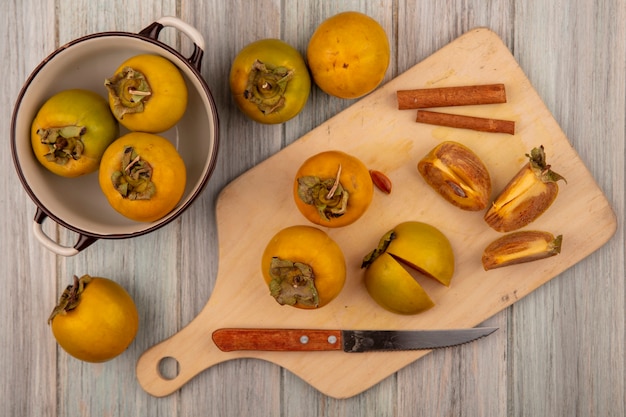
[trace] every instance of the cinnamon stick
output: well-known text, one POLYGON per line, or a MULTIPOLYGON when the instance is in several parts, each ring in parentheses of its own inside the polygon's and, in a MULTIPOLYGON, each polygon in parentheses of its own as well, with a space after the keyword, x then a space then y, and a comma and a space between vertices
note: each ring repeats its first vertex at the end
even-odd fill
POLYGON ((451 87, 417 89, 409 90, 401 90, 397 91, 398 108, 401 110, 435 107, 490 104, 506 103, 506 93, 504 84, 491 84, 487 85, 478 85, 451 87))
POLYGON ((505 133, 513 135, 515 132, 515 121, 460 115, 422 110, 418 110, 416 122, 456 128, 469 129, 479 131, 497 133, 505 133))

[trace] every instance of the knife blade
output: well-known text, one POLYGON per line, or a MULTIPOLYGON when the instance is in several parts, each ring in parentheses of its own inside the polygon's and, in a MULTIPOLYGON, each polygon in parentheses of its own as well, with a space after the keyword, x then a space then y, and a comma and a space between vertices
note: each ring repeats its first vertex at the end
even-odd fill
POLYGON ((313 329, 277 329, 225 328, 215 330, 212 335, 212 339, 218 348, 225 352, 245 350, 276 351, 325 351, 342 350, 346 352, 388 351, 407 350, 426 350, 450 347, 470 342, 493 333, 498 328, 490 327, 478 327, 474 328, 435 330, 335 330, 313 329))

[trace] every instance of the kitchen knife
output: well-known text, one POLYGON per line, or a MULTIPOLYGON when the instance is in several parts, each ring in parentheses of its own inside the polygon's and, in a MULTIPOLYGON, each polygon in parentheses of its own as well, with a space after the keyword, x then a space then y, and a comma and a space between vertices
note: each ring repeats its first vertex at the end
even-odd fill
POLYGON ((212 337, 217 347, 224 352, 242 350, 283 351, 323 351, 342 350, 346 352, 388 351, 405 350, 423 350, 450 347, 470 342, 493 333, 498 328, 488 327, 476 327, 476 328, 441 330, 349 330, 295 329, 260 329, 238 328, 224 328, 214 331, 212 337))

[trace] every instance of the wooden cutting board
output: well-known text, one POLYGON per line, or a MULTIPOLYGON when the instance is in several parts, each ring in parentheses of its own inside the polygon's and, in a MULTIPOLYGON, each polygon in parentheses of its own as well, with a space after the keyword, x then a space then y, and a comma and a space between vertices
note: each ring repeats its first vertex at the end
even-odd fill
POLYGON ((210 338, 213 331, 222 327, 266 327, 356 329, 420 329, 474 327, 523 297, 601 247, 616 231, 616 218, 603 193, 501 39, 488 29, 480 28, 467 33, 233 181, 220 193, 216 207, 219 242, 219 269, 215 288, 203 311, 181 331, 144 352, 137 363, 137 377, 142 387, 153 396, 164 396, 174 392, 199 373, 219 362, 246 357, 265 359, 289 370, 328 396, 345 399, 363 391, 429 352, 423 351, 352 354, 340 352, 219 352, 210 338), (343 249, 348 267, 347 283, 339 297, 319 310, 301 310, 277 304, 269 294, 261 275, 260 260, 267 241, 281 228, 298 224, 308 224, 292 203, 292 182, 299 165, 312 154, 331 149, 343 150, 359 158, 370 168, 387 173, 394 185, 390 196, 377 191, 368 212, 354 224, 340 229, 324 229, 343 249), (501 235, 488 227, 482 218, 483 212, 465 212, 449 204, 426 185, 416 170, 417 161, 442 140, 455 140, 473 149, 490 170, 495 196, 526 161, 525 153, 542 144, 554 170, 567 178, 567 184, 560 182, 560 194, 551 208, 529 227, 563 235, 562 254, 549 259, 485 272, 481 264, 482 249, 501 235), (402 316, 387 312, 370 299, 362 282, 361 260, 378 242, 380 237, 395 225, 410 219, 434 224, 449 237, 456 255, 456 271, 449 289, 426 279, 419 280, 437 304, 433 309, 415 316, 402 316), (417 124, 415 110, 398 111, 395 92, 404 89, 492 83, 505 83, 508 101, 504 104, 450 108, 445 111, 516 121, 516 135, 485 133, 417 124), (158 373, 159 362, 165 358, 174 358, 179 364, 179 374, 169 380, 158 373))

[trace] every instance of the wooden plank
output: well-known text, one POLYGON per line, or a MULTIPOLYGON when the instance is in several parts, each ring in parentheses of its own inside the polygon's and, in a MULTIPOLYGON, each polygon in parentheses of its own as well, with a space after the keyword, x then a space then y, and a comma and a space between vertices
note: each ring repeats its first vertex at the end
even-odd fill
MULTIPOLYGON (((211 295, 219 267, 218 258, 217 232, 215 220, 215 201, 220 190, 235 177, 279 150, 282 144, 282 125, 261 125, 251 122, 234 104, 227 81, 231 63, 239 51, 249 43, 262 38, 281 38, 281 2, 274 0, 254 2, 183 2, 180 16, 204 34, 207 45, 203 61, 202 73, 213 94, 219 114, 221 137, 218 163, 202 198, 193 205, 180 224, 184 245, 180 257, 181 298, 187 301, 181 306, 181 326, 188 324, 201 310, 211 295)), ((210 410, 209 415, 279 415, 281 404, 281 370, 268 362, 250 360, 222 364, 211 373, 206 373, 181 391, 181 415, 196 415, 198 410, 210 410)), ((190 49, 183 37, 183 50, 190 49)), ((220 314, 228 315, 228 310, 220 314)))
MULTIPOLYGON (((625 380, 624 322, 625 318, 624 201, 624 163, 625 87, 626 59, 623 43, 626 33, 622 23, 626 17, 626 6, 621 2, 593 3, 575 0, 568 9, 559 11, 539 2, 531 2, 516 10, 516 56, 577 150, 615 210, 620 225, 616 234, 607 245, 516 305, 512 311, 510 398, 512 415, 589 415, 620 416, 626 413, 624 400, 625 380), (570 39, 565 47, 560 40, 570 39)), ((585 235, 589 230, 581 229, 578 233, 585 235)))
MULTIPOLYGON (((0 256, 0 274, 3 278, 3 288, 0 292, 0 313, 3 319, 0 325, 0 367, 3 371, 0 386, 0 415, 24 415, 53 416, 57 405, 56 388, 56 345, 47 323, 51 307, 56 300, 56 271, 55 257, 47 251, 34 239, 31 229, 36 208, 20 185, 10 156, 8 138, 13 107, 22 85, 32 70, 55 45, 54 27, 43 25, 32 28, 32 21, 47 21, 49 16, 54 15, 54 1, 26 1, 20 2, 3 2, 0 6, 2 21, 0 52, 3 58, 0 103, 3 115, 0 119, 0 129, 5 135, 5 148, 0 165, 0 208, 4 220, 0 222, 1 249, 0 256)), ((52 224, 45 224, 44 230, 53 236, 57 233, 52 224)))
POLYGON ((138 377, 145 389, 155 395, 165 395, 208 365, 239 357, 258 357, 284 366, 328 395, 342 397, 355 395, 421 356, 425 352, 412 352, 405 355, 367 355, 367 361, 374 366, 372 371, 359 365, 363 359, 352 355, 324 353, 334 374, 325 374, 313 366, 316 353, 307 353, 308 363, 303 363, 301 354, 277 355, 272 352, 225 353, 217 351, 206 339, 215 327, 262 326, 300 327, 304 321, 312 327, 333 325, 348 328, 376 327, 423 328, 474 326, 513 303, 602 246, 616 230, 615 218, 601 192, 497 35, 485 28, 469 32, 424 61, 234 181, 220 195, 217 208, 220 249, 220 276, 228 276, 227 281, 219 279, 207 305, 188 327, 142 356, 138 365, 138 377), (396 193, 382 199, 374 199, 370 208, 360 221, 369 228, 351 227, 327 230, 343 249, 348 265, 348 284, 336 301, 314 313, 296 309, 286 317, 271 297, 261 298, 266 291, 257 267, 237 262, 243 255, 260 258, 264 245, 258 241, 262 235, 268 240, 280 228, 302 221, 300 214, 293 207, 275 199, 259 205, 264 195, 280 195, 281 190, 290 190, 298 163, 311 154, 328 148, 331 137, 333 147, 360 156, 368 167, 381 166, 402 190, 416 188, 413 163, 439 141, 459 135, 452 130, 434 130, 415 125, 410 115, 404 116, 392 105, 394 92, 410 85, 426 86, 432 80, 445 80, 445 86, 457 82, 478 83, 495 77, 505 83, 511 98, 506 108, 490 110, 519 119, 519 134, 495 147, 489 141, 505 140, 501 137, 488 139, 481 133, 465 134, 462 140, 481 155, 491 172, 495 190, 501 189, 523 164, 526 149, 543 143, 549 150, 551 161, 578 188, 564 188, 560 199, 554 203, 552 214, 538 219, 534 227, 555 230, 568 236, 570 246, 557 258, 540 266, 529 264, 486 275, 479 261, 482 249, 498 235, 487 229, 481 217, 465 216, 434 193, 396 193), (378 310, 359 282, 361 258, 368 251, 353 242, 370 242, 373 248, 380 236, 400 220, 416 219, 437 225, 451 238, 457 258, 457 279, 444 296, 436 285, 427 287, 438 303, 436 307, 415 317, 402 317, 378 310), (164 381, 152 372, 151 362, 160 356, 173 354, 185 364, 177 380, 164 381), (218 322, 211 312, 226 308, 225 301, 241 299, 241 304, 230 306, 231 315, 218 322), (581 225, 594 224, 595 232, 581 238, 574 230, 581 225), (235 208, 246 215, 236 218, 228 216, 235 208), (277 180, 270 182, 262 180, 269 175, 277 180), (573 199, 579 203, 574 207, 566 204, 573 199), (392 213, 387 210, 389 204, 396 208, 392 213), (570 219, 574 218, 579 222, 575 227, 570 219), (422 138, 419 142, 412 141, 414 136, 422 138), (253 308, 246 300, 255 300, 253 308), (391 150, 383 155, 381 149, 391 150))

